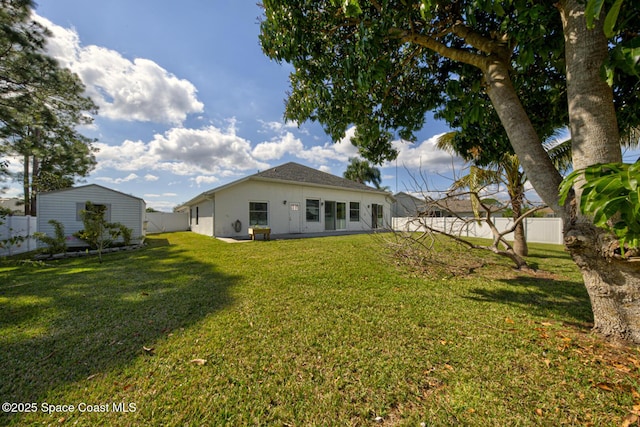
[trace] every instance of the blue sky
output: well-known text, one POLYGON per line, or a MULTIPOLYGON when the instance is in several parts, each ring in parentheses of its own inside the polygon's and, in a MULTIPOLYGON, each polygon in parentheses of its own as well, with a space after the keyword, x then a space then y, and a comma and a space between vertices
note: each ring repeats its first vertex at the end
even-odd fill
MULTIPOLYGON (((260 9, 253 1, 209 0, 185 0, 178 2, 165 0, 107 1, 83 0, 39 0, 34 16, 53 32, 48 48, 49 53, 80 76, 89 94, 101 108, 92 126, 81 131, 96 140, 98 167, 81 183, 95 183, 144 198, 150 207, 167 211, 204 191, 282 163, 293 161, 341 176, 351 157, 357 156, 357 151, 347 140, 331 141, 318 123, 285 123, 283 119, 284 101, 288 88, 289 65, 275 63, 263 55, 258 42, 260 9)), ((394 141, 400 153, 398 161, 380 166, 384 185, 395 191, 444 191, 451 183, 452 170, 459 176, 464 166, 462 161, 434 148, 436 137, 449 130, 444 123, 430 119, 418 136, 417 144, 394 141)), ((3 196, 19 196, 22 190, 16 183, 3 196)), ((625 161, 636 161, 637 151, 625 154, 625 161)), ((19 162, 12 162, 13 170, 19 170, 19 162)))
MULTIPOLYGON (((53 32, 48 48, 49 53, 78 74, 87 87, 87 92, 101 108, 92 127, 82 129, 83 133, 98 140, 97 167, 84 182, 95 183, 144 198, 150 207, 166 211, 204 191, 282 163, 293 161, 341 176, 350 158, 358 154, 348 140, 333 142, 317 123, 285 123, 283 119, 284 101, 288 88, 289 65, 271 61, 263 55, 258 42, 260 9, 253 1, 209 0, 187 0, 180 2, 162 0, 110 1, 78 0, 39 0, 35 17, 53 32)), ((384 184, 394 191, 415 190, 410 173, 429 175, 429 186, 447 187, 449 182, 440 178, 439 174, 448 174, 454 161, 450 155, 434 149, 434 137, 449 130, 443 123, 430 120, 420 133, 416 145, 395 141, 400 148, 399 161, 380 166, 384 184)), ((15 185, 4 196, 18 196, 22 191, 15 185)))

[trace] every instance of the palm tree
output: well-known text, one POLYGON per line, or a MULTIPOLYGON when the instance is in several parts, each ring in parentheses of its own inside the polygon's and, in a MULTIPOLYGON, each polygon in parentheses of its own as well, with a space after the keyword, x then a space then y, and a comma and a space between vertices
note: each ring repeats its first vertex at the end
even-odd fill
MULTIPOLYGON (((453 183, 451 190, 467 188, 473 193, 488 185, 502 183, 506 186, 510 199, 514 221, 521 217, 524 203, 526 176, 520 167, 520 163, 517 155, 510 153, 505 153, 499 158, 488 163, 487 168, 481 168, 473 164, 468 175, 460 178, 453 183)), ((454 139, 458 132, 448 132, 440 137, 436 144, 438 148, 461 156, 467 160, 473 161, 475 156, 471 153, 460 153, 455 150, 454 139)), ((520 222, 515 225, 513 249, 518 256, 527 256, 528 252, 524 224, 520 222)), ((474 212, 478 215, 478 205, 479 201, 472 197, 472 202, 474 206, 474 212)))
MULTIPOLYGON (((572 140, 568 139, 560 142, 557 137, 549 141, 546 145, 546 149, 550 157, 559 171, 564 174, 572 168, 572 140)), ((621 132, 620 144, 623 149, 632 149, 640 147, 640 127, 631 127, 622 131, 621 132)))
POLYGON ((370 164, 367 160, 363 160, 356 158, 349 158, 350 162, 346 170, 343 174, 344 178, 363 184, 370 181, 377 189, 381 189, 381 175, 380 170, 370 164))

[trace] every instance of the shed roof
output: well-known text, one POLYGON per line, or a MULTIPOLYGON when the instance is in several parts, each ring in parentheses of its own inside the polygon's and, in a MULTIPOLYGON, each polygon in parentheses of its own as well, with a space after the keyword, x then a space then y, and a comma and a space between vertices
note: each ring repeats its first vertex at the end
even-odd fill
POLYGON ((44 195, 64 192, 75 191, 79 189, 87 189, 93 187, 112 192, 124 196, 144 201, 142 198, 128 194, 115 190, 96 184, 88 184, 82 186, 72 187, 56 190, 48 192, 41 193, 40 196, 44 195))
POLYGON ((284 164, 268 169, 232 182, 202 193, 177 208, 193 204, 203 199, 211 196, 220 191, 249 180, 281 182, 286 183, 305 184, 315 186, 338 188, 361 192, 366 192, 386 194, 392 197, 387 191, 378 189, 353 181, 340 177, 306 166, 293 162, 289 162, 284 164))

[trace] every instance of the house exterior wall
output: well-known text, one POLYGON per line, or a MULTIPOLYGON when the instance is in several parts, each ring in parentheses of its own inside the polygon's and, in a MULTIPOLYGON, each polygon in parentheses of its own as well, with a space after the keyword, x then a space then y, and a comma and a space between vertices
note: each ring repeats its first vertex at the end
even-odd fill
POLYGON ((201 201, 191 206, 189 212, 189 223, 191 231, 200 234, 213 237, 214 235, 214 210, 215 200, 213 199, 201 201))
MULTIPOLYGON (((391 217, 391 205, 385 194, 354 191, 321 187, 292 183, 282 183, 252 180, 248 180, 215 192, 214 237, 247 237, 250 224, 249 208, 250 202, 267 203, 268 211, 268 224, 273 234, 306 233, 320 233, 325 231, 325 222, 324 209, 326 201, 346 202, 346 223, 338 230, 351 231, 371 230, 372 204, 383 205, 384 225, 390 225, 391 217), (320 220, 314 223, 306 220, 306 199, 320 200, 320 220), (360 221, 350 221, 349 208, 350 202, 360 202, 360 221), (242 224, 238 232, 233 227, 237 220, 242 224), (298 204, 298 210, 292 210, 292 203, 298 204)), ((208 235, 203 229, 192 227, 192 231, 208 235)), ((200 221, 204 221, 200 210, 200 221)))
POLYGON ((68 246, 86 246, 85 242, 73 236, 75 232, 84 229, 83 222, 77 218, 77 204, 89 201, 93 203, 110 205, 110 222, 119 222, 132 230, 132 242, 137 242, 145 235, 144 222, 146 205, 144 200, 95 185, 86 186, 40 194, 37 199, 38 225, 38 231, 53 237, 56 229, 48 222, 53 219, 63 223, 68 246))

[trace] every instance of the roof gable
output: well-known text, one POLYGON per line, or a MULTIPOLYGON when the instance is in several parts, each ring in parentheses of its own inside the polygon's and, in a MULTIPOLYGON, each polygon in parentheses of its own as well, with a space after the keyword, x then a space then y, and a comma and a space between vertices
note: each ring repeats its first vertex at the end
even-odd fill
POLYGON ((289 162, 243 178, 202 193, 190 200, 175 208, 178 209, 197 203, 214 195, 218 192, 229 188, 246 181, 267 181, 280 182, 294 184, 305 184, 326 187, 330 187, 362 192, 380 193, 392 197, 388 192, 361 184, 357 182, 353 181, 327 173, 293 162, 289 162))
POLYGON ((294 162, 289 162, 250 176, 249 179, 264 179, 285 181, 289 182, 310 184, 335 187, 352 190, 378 192, 383 192, 383 191, 366 185, 311 168, 294 162))
POLYGON ((116 193, 123 196, 144 201, 142 198, 128 194, 115 190, 96 184, 89 184, 84 186, 72 187, 66 188, 52 191, 43 193, 40 194, 43 195, 72 191, 80 189, 84 189, 95 188, 111 192, 116 193))

